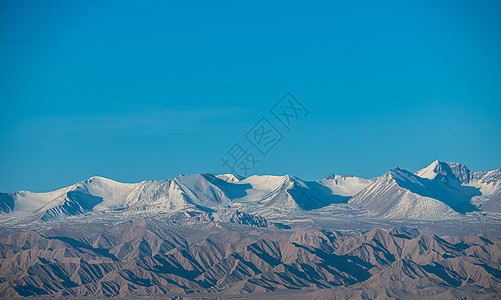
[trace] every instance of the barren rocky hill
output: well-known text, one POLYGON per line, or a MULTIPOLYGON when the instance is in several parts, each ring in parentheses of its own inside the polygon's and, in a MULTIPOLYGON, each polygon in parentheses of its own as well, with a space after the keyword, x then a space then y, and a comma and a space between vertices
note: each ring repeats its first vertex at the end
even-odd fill
POLYGON ((207 214, 164 219, 150 218, 114 224, 68 224, 41 231, 25 230, 6 235, 0 241, 0 297, 57 295, 62 296, 130 296, 157 295, 186 297, 201 294, 212 296, 250 295, 257 293, 272 295, 285 291, 295 291, 296 296, 323 298, 370 295, 376 291, 383 297, 420 296, 443 296, 447 289, 453 289, 457 295, 494 296, 501 294, 501 240, 483 235, 456 237, 439 237, 435 235, 422 235, 413 230, 395 228, 386 230, 376 229, 363 233, 344 234, 334 231, 317 230, 310 228, 288 228, 248 214, 207 214))

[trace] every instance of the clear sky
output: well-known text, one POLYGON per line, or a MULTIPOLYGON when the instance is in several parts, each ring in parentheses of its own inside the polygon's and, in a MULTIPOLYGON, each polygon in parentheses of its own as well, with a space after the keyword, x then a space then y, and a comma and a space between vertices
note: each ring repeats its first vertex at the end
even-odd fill
POLYGON ((293 174, 306 180, 323 178, 331 173, 375 177, 396 166, 411 170, 419 169, 437 159, 465 163, 472 171, 501 168, 501 1, 346 1, 34 1, 0 0, 0 192, 10 192, 20 190, 49 191, 98 175, 124 182, 171 178, 180 174, 229 172, 219 159, 236 141, 245 142, 244 135, 262 116, 275 123, 268 110, 289 90, 310 110, 308 116, 296 121, 290 133, 275 124, 285 137, 252 169, 251 174, 293 174))

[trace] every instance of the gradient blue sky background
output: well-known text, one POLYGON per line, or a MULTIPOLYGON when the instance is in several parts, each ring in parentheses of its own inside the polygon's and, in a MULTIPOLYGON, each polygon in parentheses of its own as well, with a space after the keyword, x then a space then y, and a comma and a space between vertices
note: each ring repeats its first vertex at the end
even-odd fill
POLYGON ((198 1, 1 1, 0 9, 0 191, 7 192, 19 190, 48 191, 97 175, 125 182, 169 178, 182 174, 207 172, 226 173, 218 158, 254 124, 289 89, 311 112, 254 170, 254 174, 293 174, 304 179, 319 179, 331 173, 375 177, 396 166, 412 170, 426 166, 435 159, 466 163, 473 171, 501 168, 501 1, 384 1, 376 4, 371 1, 282 1, 198 1))

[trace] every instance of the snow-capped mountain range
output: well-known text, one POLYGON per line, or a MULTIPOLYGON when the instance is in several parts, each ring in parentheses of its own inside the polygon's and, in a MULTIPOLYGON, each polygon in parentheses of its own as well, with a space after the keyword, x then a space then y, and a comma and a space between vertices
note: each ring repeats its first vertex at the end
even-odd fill
POLYGON ((218 175, 205 174, 185 175, 165 180, 149 180, 138 183, 122 183, 100 177, 93 177, 65 188, 45 193, 36 193, 25 191, 10 193, 0 193, 0 218, 5 217, 27 218, 33 221, 59 220, 72 216, 111 212, 119 212, 124 215, 131 213, 137 214, 174 213, 185 211, 199 211, 236 210, 266 215, 271 212, 286 214, 323 209, 341 204, 357 207, 375 217, 418 220, 440 220, 460 217, 465 214, 478 212, 487 213, 501 213, 501 169, 485 172, 471 171, 463 164, 435 161, 427 167, 413 172, 398 168, 393 169, 378 178, 368 179, 351 176, 331 175, 318 181, 304 181, 292 175, 278 176, 253 176, 244 178, 230 174, 218 175))
POLYGON ((350 176, 331 175, 318 181, 305 181, 293 176, 253 176, 244 178, 233 175, 194 174, 163 180, 149 180, 137 183, 121 183, 101 177, 93 177, 65 188, 46 193, 18 192, 0 194, 0 298, 39 297, 128 297, 155 296, 176 299, 219 298, 275 299, 282 295, 290 299, 432 299, 474 298, 498 299, 501 288, 501 170, 475 172, 460 164, 435 161, 427 167, 413 172, 395 168, 376 178, 366 179, 350 176))

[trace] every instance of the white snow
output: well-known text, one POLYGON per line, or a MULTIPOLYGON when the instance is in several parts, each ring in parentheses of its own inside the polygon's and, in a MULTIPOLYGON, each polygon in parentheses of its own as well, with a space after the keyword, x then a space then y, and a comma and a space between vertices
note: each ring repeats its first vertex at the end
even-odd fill
POLYGON ((416 172, 416 175, 422 178, 433 179, 437 176, 437 174, 436 170, 440 163, 438 160, 436 160, 428 166, 416 172))
POLYGON ((216 177, 227 182, 234 183, 238 182, 244 178, 237 176, 233 174, 222 174, 220 175, 216 175, 216 177))
POLYGON ((292 175, 276 176, 266 175, 243 178, 230 174, 213 175, 207 174, 182 175, 173 179, 161 180, 149 180, 136 183, 123 183, 96 176, 62 189, 46 193, 35 193, 24 191, 10 194, 14 199, 14 212, 0 215, 0 219, 7 219, 17 215, 29 215, 33 213, 38 216, 49 210, 53 216, 64 218, 69 215, 86 213, 103 214, 119 210, 124 217, 130 214, 143 214, 171 213, 188 210, 235 209, 266 215, 283 216, 305 210, 313 210, 335 203, 346 214, 350 207, 358 207, 386 218, 421 220, 440 220, 461 216, 454 206, 458 203, 469 201, 479 207, 497 193, 501 192, 501 169, 487 172, 473 172, 461 164, 436 161, 426 167, 416 172, 394 169, 377 178, 365 179, 353 176, 331 175, 318 181, 304 181, 292 175))
POLYGON ((332 175, 328 177, 317 181, 321 184, 327 187, 331 190, 333 194, 344 196, 353 196, 365 188, 370 184, 370 180, 358 177, 352 176, 332 175))
POLYGON ((245 196, 233 199, 233 201, 238 202, 249 202, 258 201, 264 198, 274 190, 282 185, 289 178, 286 176, 273 176, 269 175, 259 176, 255 175, 247 178, 238 182, 237 184, 242 185, 250 185, 251 188, 245 190, 246 194, 245 196))

